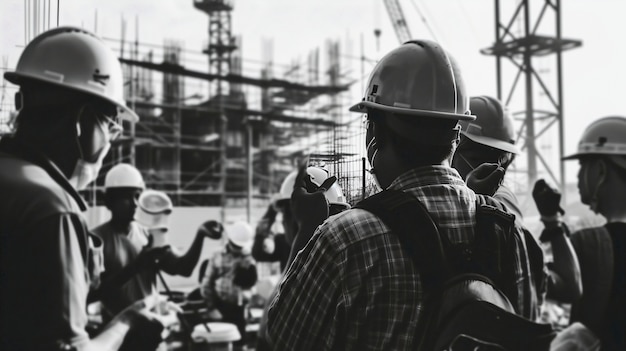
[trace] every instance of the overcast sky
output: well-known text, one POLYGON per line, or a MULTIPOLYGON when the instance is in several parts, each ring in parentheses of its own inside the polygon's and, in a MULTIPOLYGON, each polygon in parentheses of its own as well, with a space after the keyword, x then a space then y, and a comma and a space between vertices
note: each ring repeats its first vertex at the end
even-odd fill
MULTIPOLYGON (((360 36, 364 38, 365 56, 375 60, 398 44, 382 0, 236 0, 233 16, 233 32, 243 37, 243 59, 261 60, 261 38, 274 38, 274 62, 287 64, 297 57, 304 58, 313 47, 323 47, 327 39, 341 39, 344 44, 351 40, 352 55, 360 55, 360 36), (373 32, 375 28, 381 28, 380 50, 377 50, 373 32)), ((626 47, 623 43, 626 32, 626 22, 622 19, 626 11, 626 0, 561 0, 563 7, 562 29, 564 37, 583 40, 583 47, 563 54, 565 130, 565 153, 573 152, 584 127, 597 118, 609 115, 626 115, 624 104, 626 73, 626 47)), ((494 2, 490 0, 400 0, 414 38, 438 39, 460 62, 470 94, 495 95, 495 58, 479 54, 479 49, 490 46, 494 41, 494 2), (416 9, 417 5, 430 27, 425 26, 416 9)), ((168 38, 183 40, 186 49, 200 50, 206 40, 208 19, 203 13, 194 9, 192 1, 166 0, 60 0, 59 24, 83 26, 105 37, 120 38, 122 16, 128 21, 128 39, 134 39, 135 17, 139 16, 139 40, 159 44, 168 38)), ((25 41, 25 0, 1 0, 0 5, 0 55, 8 60, 9 68, 15 65, 25 41)), ((549 84, 555 74, 554 59, 537 60, 536 64, 549 84)), ((576 163, 568 166, 568 182, 575 182, 576 163)), ((52 0, 51 23, 56 25, 56 1, 52 0)), ((553 35, 552 22, 546 21, 549 26, 538 32, 553 35)), ((546 97, 537 97, 537 107, 548 106, 546 97)), ((530 0, 534 10, 538 10, 543 0, 530 0)), ((510 18, 512 11, 503 11, 503 21, 510 18)), ((353 71, 360 71, 360 62, 354 61, 353 71)), ((539 147, 549 147, 553 141, 545 140, 539 147)), ((523 85, 519 85, 517 94, 523 98, 523 85)), ((364 68, 367 73, 373 66, 368 63, 364 68)), ((518 1, 501 1, 511 6, 518 1)), ((514 25, 514 31, 522 28, 514 25)))

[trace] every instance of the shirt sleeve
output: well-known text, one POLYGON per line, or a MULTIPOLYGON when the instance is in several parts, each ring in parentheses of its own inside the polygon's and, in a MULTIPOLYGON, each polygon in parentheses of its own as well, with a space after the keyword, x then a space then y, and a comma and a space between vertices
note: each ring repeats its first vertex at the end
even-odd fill
POLYGON ((338 329, 334 325, 342 318, 338 318, 341 295, 339 282, 341 281, 340 270, 336 263, 336 253, 322 226, 317 231, 305 247, 297 256, 286 273, 268 310, 267 328, 268 340, 273 349, 280 350, 309 350, 332 349, 335 339, 333 332, 338 329))
POLYGON ((523 222, 523 215, 521 210, 519 206, 519 202, 515 194, 507 186, 501 185, 492 197, 504 204, 507 209, 513 214, 515 215, 516 221, 521 226, 523 222))
POLYGON ((86 304, 89 287, 87 264, 89 253, 87 227, 79 216, 75 214, 63 214, 50 216, 32 226, 29 230, 32 234, 32 256, 37 258, 31 271, 38 272, 29 278, 33 280, 33 289, 39 288, 43 293, 35 293, 35 298, 39 301, 28 301, 36 304, 37 316, 32 325, 33 339, 41 338, 41 344, 60 343, 70 344, 80 350, 88 341, 88 336, 85 330, 87 323, 86 304))

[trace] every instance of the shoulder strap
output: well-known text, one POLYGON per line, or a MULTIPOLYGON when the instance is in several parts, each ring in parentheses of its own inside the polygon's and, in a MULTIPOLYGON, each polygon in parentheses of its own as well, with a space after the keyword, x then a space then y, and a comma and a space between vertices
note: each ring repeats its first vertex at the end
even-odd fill
POLYGON ((403 248, 411 258, 416 266, 420 269, 420 274, 426 290, 430 287, 442 282, 448 277, 449 271, 438 228, 421 202, 413 195, 397 190, 385 190, 359 202, 355 207, 369 211, 381 219, 399 239, 403 248))
POLYGON ((515 216, 507 211, 506 207, 497 200, 489 196, 477 195, 477 231, 477 239, 479 247, 484 247, 488 256, 482 258, 487 265, 486 275, 493 279, 496 284, 514 304, 518 313, 529 318, 535 315, 535 308, 537 304, 537 289, 542 289, 543 281, 543 253, 530 233, 523 228, 518 226, 515 221, 515 216), (520 286, 516 279, 521 274, 528 278, 527 282, 520 286))
POLYGON ((572 306, 572 320, 582 322, 596 333, 602 329, 602 322, 606 313, 607 303, 611 294, 614 272, 614 253, 613 242, 607 229, 603 226, 584 229, 574 233, 569 237, 579 259, 584 293, 580 300, 572 306))

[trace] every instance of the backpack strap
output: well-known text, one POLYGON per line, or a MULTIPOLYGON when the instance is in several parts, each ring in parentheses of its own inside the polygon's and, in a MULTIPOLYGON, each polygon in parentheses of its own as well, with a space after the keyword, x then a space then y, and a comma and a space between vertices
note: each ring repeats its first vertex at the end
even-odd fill
POLYGON ((584 293, 580 300, 572 304, 571 321, 580 321, 597 334, 602 331, 603 324, 607 311, 607 305, 612 289, 614 270, 614 253, 613 242, 607 229, 603 226, 584 229, 573 233, 570 239, 579 260, 584 293))
POLYGON ((544 264, 543 253, 535 238, 527 230, 516 223, 514 214, 510 213, 504 205, 492 197, 477 194, 477 232, 484 240, 483 245, 499 260, 490 262, 488 257, 484 258, 487 264, 492 264, 493 269, 488 270, 484 273, 492 278, 514 305, 518 314, 534 320, 538 315, 538 308, 541 298, 539 292, 545 290, 546 278, 544 270, 544 264), (525 281, 521 284, 515 280, 521 274, 525 281))
POLYGON ((422 203, 413 195, 397 190, 384 190, 359 202, 355 207, 363 209, 375 215, 383 221, 399 239, 401 246, 419 269, 421 278, 424 285, 424 291, 443 282, 449 276, 449 269, 437 226, 422 203))

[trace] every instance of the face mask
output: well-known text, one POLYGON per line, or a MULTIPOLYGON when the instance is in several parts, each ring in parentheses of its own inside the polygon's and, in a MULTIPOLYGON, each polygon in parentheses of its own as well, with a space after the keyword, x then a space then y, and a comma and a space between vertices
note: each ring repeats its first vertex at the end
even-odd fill
POLYGON ((378 150, 377 146, 376 139, 374 136, 370 141, 367 146, 367 157, 371 167, 369 171, 368 171, 372 176, 374 180, 374 181, 378 188, 382 188, 381 187, 375 172, 375 164, 374 166, 376 155, 377 157, 378 150))
POLYGON ((72 174, 69 180, 70 184, 77 190, 83 190, 92 182, 96 179, 100 170, 101 169, 104 157, 106 156, 110 148, 110 143, 107 143, 101 150, 99 156, 95 162, 91 163, 79 158, 76 164, 72 174))
MULTIPOLYGON (((588 205, 594 213, 599 213, 599 191, 605 180, 605 175, 599 180, 592 185, 589 178, 590 165, 586 165, 583 171, 582 183, 583 183, 584 190, 589 198, 588 199, 588 205)), ((598 167, 605 167, 604 165, 602 166, 598 165, 598 167)))

